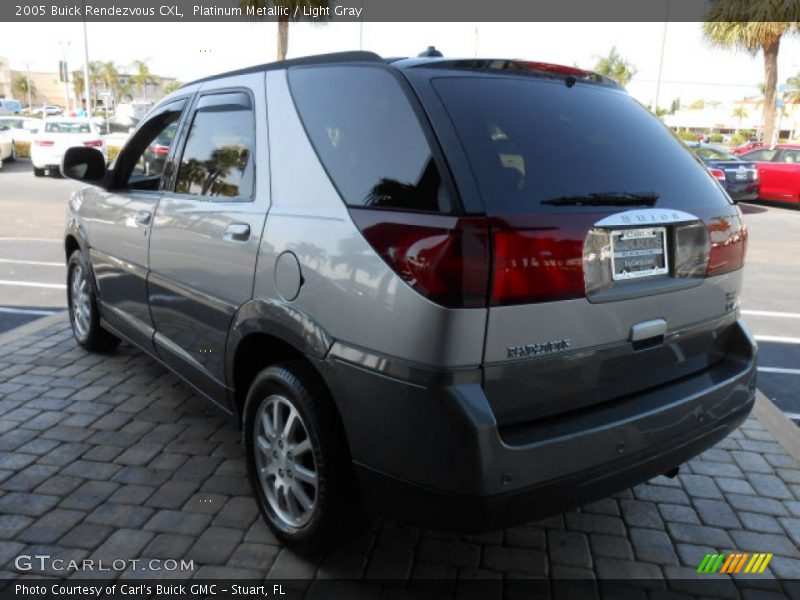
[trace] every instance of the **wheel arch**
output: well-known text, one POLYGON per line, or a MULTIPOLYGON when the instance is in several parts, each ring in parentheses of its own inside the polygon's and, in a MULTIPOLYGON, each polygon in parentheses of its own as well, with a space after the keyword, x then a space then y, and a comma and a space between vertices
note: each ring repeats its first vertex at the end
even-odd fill
POLYGON ((320 371, 315 367, 313 359, 324 359, 334 341, 321 326, 303 312, 288 304, 267 300, 251 300, 243 305, 236 314, 226 343, 226 379, 229 390, 229 404, 240 426, 246 410, 245 401, 250 384, 259 372, 270 365, 285 361, 297 361, 302 363, 315 374, 330 396, 331 391, 320 371))

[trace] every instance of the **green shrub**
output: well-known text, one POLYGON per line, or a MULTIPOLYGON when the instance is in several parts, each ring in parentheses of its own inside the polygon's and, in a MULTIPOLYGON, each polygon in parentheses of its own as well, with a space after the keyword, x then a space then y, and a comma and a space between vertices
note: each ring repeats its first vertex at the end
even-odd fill
POLYGON ((724 138, 725 137, 721 134, 716 133, 718 134, 712 134, 709 136, 712 143, 719 143, 723 142, 724 138))
POLYGON ((736 147, 742 145, 745 141, 746 138, 744 137, 740 134, 735 134, 730 138, 730 142, 729 142, 732 147, 736 147))
POLYGON ((15 140, 14 145, 16 152, 16 156, 19 158, 30 158, 30 142, 16 141, 15 140))
POLYGON ((108 146, 107 148, 108 160, 108 164, 112 164, 121 150, 121 147, 115 146, 108 146))
POLYGON ((697 134, 693 132, 686 131, 682 131, 677 133, 681 140, 688 141, 696 141, 697 139, 697 134))

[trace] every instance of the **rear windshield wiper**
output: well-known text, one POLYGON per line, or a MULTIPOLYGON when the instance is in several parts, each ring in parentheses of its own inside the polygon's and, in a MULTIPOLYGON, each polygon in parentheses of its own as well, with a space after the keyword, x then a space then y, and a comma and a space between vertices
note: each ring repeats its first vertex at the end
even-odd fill
POLYGON ((562 196, 554 198, 542 200, 540 204, 559 206, 654 206, 659 197, 656 192, 602 192, 571 196, 562 196))

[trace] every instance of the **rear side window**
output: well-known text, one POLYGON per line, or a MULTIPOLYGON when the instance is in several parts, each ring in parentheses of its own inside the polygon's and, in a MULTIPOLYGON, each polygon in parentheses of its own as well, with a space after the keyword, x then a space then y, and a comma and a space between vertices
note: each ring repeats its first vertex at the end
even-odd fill
POLYGON ((800 164, 800 150, 784 150, 782 155, 780 161, 781 162, 789 164, 800 164))
MULTIPOLYGON (((175 192, 200 196, 229 197, 252 197, 254 190, 254 167, 252 154, 255 146, 255 123, 251 99, 247 93, 238 92, 205 96, 198 102, 178 170, 175 192)), ((169 145, 171 140, 159 138, 155 143, 169 145)))
POLYGON ((525 77, 437 77, 432 83, 450 115, 467 154, 488 214, 521 214, 573 210, 600 205, 611 195, 613 206, 651 206, 684 210, 690 213, 700 204, 724 207, 729 202, 689 151, 649 111, 623 92, 592 84, 578 83, 570 87, 563 82, 525 77))
POLYGON ((742 158, 751 161, 765 162, 769 162, 773 160, 778 152, 777 149, 758 149, 760 150, 755 150, 742 155, 742 158))
POLYGON ((325 168, 348 206, 451 213, 451 199, 444 186, 439 168, 418 118, 398 81, 386 70, 370 67, 322 67, 289 70, 290 87, 299 113, 311 141, 325 168))

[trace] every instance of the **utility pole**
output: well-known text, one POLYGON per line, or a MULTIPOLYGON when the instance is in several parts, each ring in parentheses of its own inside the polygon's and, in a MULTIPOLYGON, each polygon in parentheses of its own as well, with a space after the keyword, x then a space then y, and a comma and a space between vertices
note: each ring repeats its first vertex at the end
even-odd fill
POLYGON ((666 37, 667 33, 667 27, 669 19, 670 4, 670 0, 667 0, 664 25, 662 33, 661 48, 658 71, 654 104, 654 114, 657 114, 659 101, 662 72, 664 58, 666 37))
POLYGON ((86 114, 87 118, 91 123, 92 115, 92 109, 90 95, 89 66, 89 60, 88 43, 86 17, 85 0, 83 2, 83 27, 84 49, 84 92, 86 100, 86 114))

